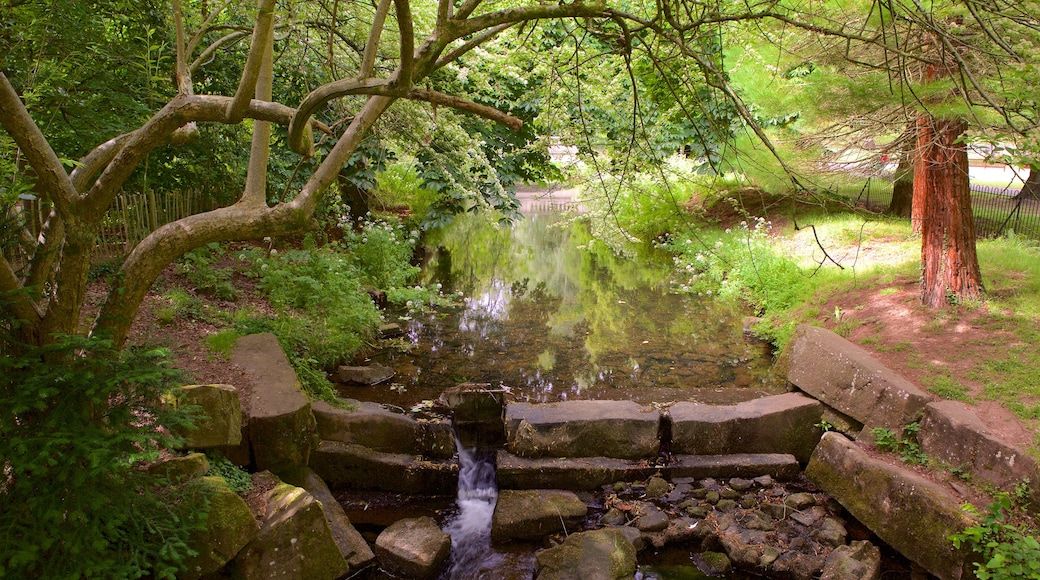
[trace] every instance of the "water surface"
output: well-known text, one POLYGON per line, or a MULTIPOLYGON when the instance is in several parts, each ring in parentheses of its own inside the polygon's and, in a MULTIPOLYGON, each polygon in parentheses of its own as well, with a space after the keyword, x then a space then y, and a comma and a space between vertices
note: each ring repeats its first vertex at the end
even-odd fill
POLYGON ((769 377, 769 347, 746 341, 741 331, 744 312, 739 306, 671 292, 667 257, 648 252, 620 257, 592 238, 585 223, 548 215, 530 215, 509 227, 497 226, 471 215, 425 237, 424 283, 440 284, 444 293, 460 295, 457 307, 400 314, 406 349, 389 349, 373 353, 367 359, 396 369, 394 381, 373 387, 342 388, 344 396, 410 407, 423 400, 436 399, 442 390, 463 382, 478 382, 510 388, 514 400, 536 402, 582 399, 631 399, 645 404, 681 401, 732 403, 784 391, 783 386, 769 377))

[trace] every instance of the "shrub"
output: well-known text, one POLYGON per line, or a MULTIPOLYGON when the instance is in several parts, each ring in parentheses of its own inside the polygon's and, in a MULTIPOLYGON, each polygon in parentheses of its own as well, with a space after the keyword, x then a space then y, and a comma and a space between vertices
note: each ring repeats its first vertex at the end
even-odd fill
MULTIPOLYGON (((970 546, 973 551, 982 554, 981 561, 974 563, 978 580, 1040 579, 1040 542, 1022 526, 1012 524, 1007 520, 1013 508, 1013 501, 1009 494, 1001 493, 987 509, 980 523, 950 537, 955 547, 959 548, 963 545, 970 546)), ((979 510, 969 503, 962 507, 967 513, 976 518, 980 516, 979 510)))
POLYGON ((3 529, 0 545, 0 577, 25 578, 135 578, 146 576, 173 578, 181 561, 194 553, 185 543, 190 533, 203 527, 208 506, 200 488, 192 483, 174 485, 140 468, 172 440, 165 427, 190 425, 188 410, 173 410, 158 403, 178 375, 169 367, 165 350, 129 350, 120 354, 105 340, 68 337, 42 348, 2 344, 0 362, 0 439, 0 525, 3 529))
POLYGON ((770 224, 763 218, 756 218, 750 226, 745 220, 737 227, 720 232, 690 232, 689 237, 678 238, 662 245, 675 255, 674 261, 680 276, 679 290, 684 292, 742 299, 760 311, 770 312, 786 310, 799 302, 812 288, 810 280, 796 263, 775 251, 768 235, 770 224))

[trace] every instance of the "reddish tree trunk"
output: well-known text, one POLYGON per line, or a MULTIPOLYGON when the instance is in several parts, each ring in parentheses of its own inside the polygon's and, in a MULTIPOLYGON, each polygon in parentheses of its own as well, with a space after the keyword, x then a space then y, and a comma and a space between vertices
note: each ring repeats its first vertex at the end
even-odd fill
POLYGON ((920 231, 922 238, 922 273, 921 294, 923 303, 931 307, 941 307, 952 301, 962 301, 982 298, 983 286, 975 248, 976 235, 970 199, 967 152, 964 144, 957 141, 967 125, 959 120, 937 119, 926 115, 917 122, 917 154, 914 183, 914 211, 920 210, 920 231))

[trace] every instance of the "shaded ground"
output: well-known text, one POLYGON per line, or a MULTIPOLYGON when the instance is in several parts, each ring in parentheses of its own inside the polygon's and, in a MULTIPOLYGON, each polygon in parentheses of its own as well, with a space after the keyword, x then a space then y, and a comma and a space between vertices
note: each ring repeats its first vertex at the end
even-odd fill
MULTIPOLYGON (((819 307, 818 324, 846 337, 869 351, 886 366, 908 379, 917 386, 942 398, 962 400, 972 405, 984 423, 1002 439, 1035 453, 1036 424, 1026 425, 1007 408, 991 399, 985 369, 994 362, 1007 359, 1016 349, 1028 346, 1009 328, 1003 315, 990 313, 985 307, 958 306, 940 312, 930 310, 920 305, 918 280, 902 277, 883 287, 863 288, 830 298, 819 307)), ((1026 409, 1035 406, 1036 401, 1019 401, 1026 409)))

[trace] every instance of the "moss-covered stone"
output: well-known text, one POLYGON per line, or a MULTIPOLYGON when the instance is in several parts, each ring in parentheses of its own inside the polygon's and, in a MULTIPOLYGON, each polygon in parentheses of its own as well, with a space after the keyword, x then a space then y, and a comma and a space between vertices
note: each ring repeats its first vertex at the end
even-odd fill
POLYGON ((492 520, 492 538, 496 541, 512 539, 532 539, 571 529, 587 515, 587 506, 573 492, 558 490, 504 490, 499 494, 492 520))
POLYGON ((210 497, 210 504, 206 530, 192 536, 189 544, 198 554, 184 562, 183 570, 178 577, 187 580, 192 580, 215 572, 223 567, 238 554, 240 550, 254 538, 258 531, 258 526, 251 511, 243 499, 232 491, 225 480, 218 476, 201 477, 202 484, 206 487, 210 497))
POLYGON ((634 575, 636 568, 636 548, 619 528, 605 528, 599 530, 570 534, 563 544, 543 551, 537 554, 538 580, 583 580, 591 578, 616 580, 631 579, 634 575))
POLYGON ((174 433, 183 438, 182 449, 206 449, 235 446, 241 444, 243 419, 240 401, 237 390, 231 385, 213 384, 215 385, 192 385, 181 387, 173 393, 178 406, 196 406, 200 408, 200 417, 192 430, 179 430, 174 433))
POLYGON ((172 457, 154 464, 148 468, 149 473, 165 476, 173 483, 181 483, 203 475, 210 470, 209 461, 203 453, 194 453, 180 457, 172 457))
POLYGON ((236 556, 231 566, 232 576, 237 579, 259 580, 272 578, 335 579, 345 574, 349 567, 335 542, 322 505, 303 489, 287 484, 279 483, 266 494, 267 510, 260 532, 236 556))
POLYGON ((938 485, 906 469, 871 457, 857 445, 838 433, 830 432, 823 437, 806 470, 809 478, 888 544, 939 578, 953 580, 970 576, 970 552, 966 546, 956 550, 948 537, 960 532, 973 523, 960 510, 958 500, 938 485))

